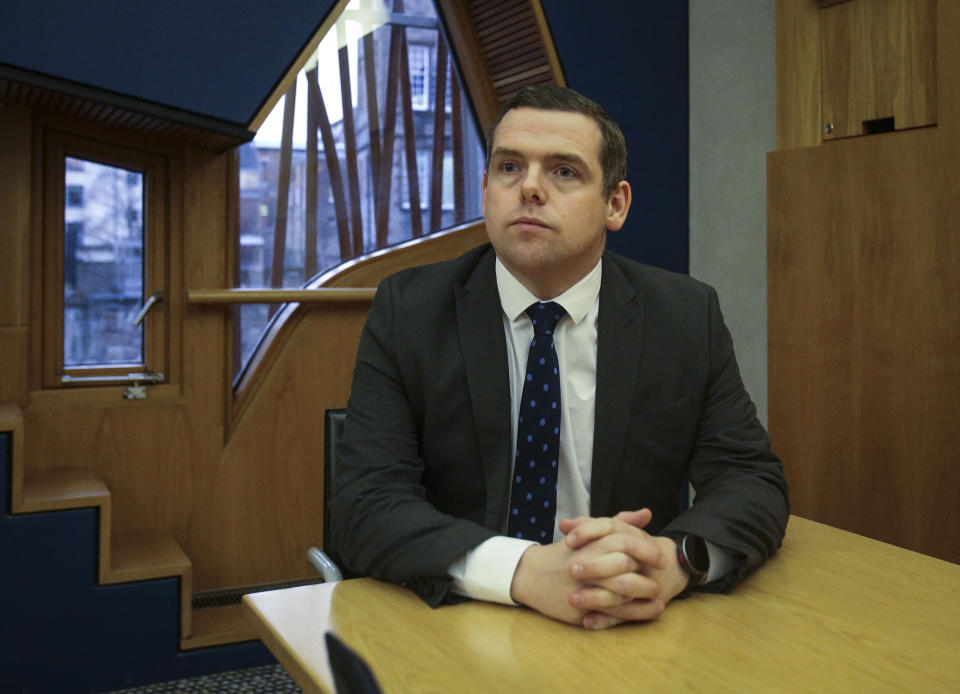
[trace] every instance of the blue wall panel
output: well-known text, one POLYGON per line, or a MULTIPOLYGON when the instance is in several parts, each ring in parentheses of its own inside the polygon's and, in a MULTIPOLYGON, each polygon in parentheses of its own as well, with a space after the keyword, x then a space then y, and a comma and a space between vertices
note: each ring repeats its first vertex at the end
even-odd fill
POLYGON ((45 75, 246 126, 328 13, 335 0, 231 0, 165 0, 161 2, 77 2, 73 0, 4 0, 0 12, 0 62, 45 75))
POLYGON ((0 499, 4 513, 0 518, 0 646, 0 693, 31 693, 98 692, 238 668, 252 667, 276 662, 260 642, 185 652, 178 652, 179 581, 174 578, 106 586, 96 586, 97 511, 86 509, 22 515, 9 515, 10 434, 0 432, 0 499))
POLYGON ((590 0, 541 0, 568 85, 605 106, 624 131, 628 146, 628 178, 635 196, 625 228, 608 236, 608 247, 635 259, 686 274, 689 267, 689 183, 688 2, 656 0, 590 0))

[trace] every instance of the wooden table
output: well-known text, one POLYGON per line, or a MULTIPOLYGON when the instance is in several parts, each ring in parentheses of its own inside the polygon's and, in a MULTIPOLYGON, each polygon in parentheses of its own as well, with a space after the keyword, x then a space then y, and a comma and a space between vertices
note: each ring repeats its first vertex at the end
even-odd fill
POLYGON ((431 609, 407 590, 367 578, 246 595, 243 602, 262 639, 306 692, 333 692, 322 634, 330 629, 367 660, 387 694, 426 692, 549 692, 553 694, 572 692, 960 692, 960 566, 793 516, 781 551, 765 566, 729 595, 700 594, 671 604, 659 621, 594 632, 548 620, 530 610, 478 602, 431 609))

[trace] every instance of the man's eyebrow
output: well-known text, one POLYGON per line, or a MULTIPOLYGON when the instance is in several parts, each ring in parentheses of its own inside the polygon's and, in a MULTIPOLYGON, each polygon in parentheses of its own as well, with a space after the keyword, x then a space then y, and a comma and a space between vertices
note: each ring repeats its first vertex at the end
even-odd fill
MULTIPOLYGON (((586 162, 579 154, 564 152, 547 153, 543 158, 550 161, 564 161, 584 168, 588 167, 586 162)), ((502 156, 521 158, 526 159, 527 155, 520 151, 503 147, 496 147, 491 154, 491 158, 502 156)))
POLYGON ((502 147, 497 146, 493 151, 491 155, 491 158, 499 156, 504 156, 521 158, 525 158, 525 155, 520 151, 502 147))

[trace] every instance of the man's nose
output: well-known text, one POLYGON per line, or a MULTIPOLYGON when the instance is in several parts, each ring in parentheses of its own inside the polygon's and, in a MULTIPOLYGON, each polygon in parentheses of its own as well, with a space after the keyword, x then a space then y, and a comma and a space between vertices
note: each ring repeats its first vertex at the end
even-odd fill
POLYGON ((521 183, 520 189, 523 202, 530 202, 538 204, 542 204, 547 200, 541 180, 541 172, 534 167, 530 167, 527 171, 521 183))

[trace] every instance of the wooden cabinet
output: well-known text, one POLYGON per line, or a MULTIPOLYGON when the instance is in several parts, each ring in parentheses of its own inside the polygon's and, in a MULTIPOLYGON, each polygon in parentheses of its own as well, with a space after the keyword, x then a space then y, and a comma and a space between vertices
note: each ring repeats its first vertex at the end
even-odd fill
POLYGON ((931 125, 936 124, 936 0, 848 0, 820 9, 820 59, 822 79, 821 119, 823 140, 931 125))
POLYGON ((813 0, 778 0, 778 150, 768 155, 768 333, 769 427, 775 451, 784 459, 793 513, 955 562, 960 562, 960 427, 960 126, 960 94, 952 74, 960 63, 960 3, 943 0, 850 0, 830 4, 813 0), (863 136, 863 121, 893 117, 897 132, 863 136), (831 139, 820 127, 821 116, 837 126, 831 139))

